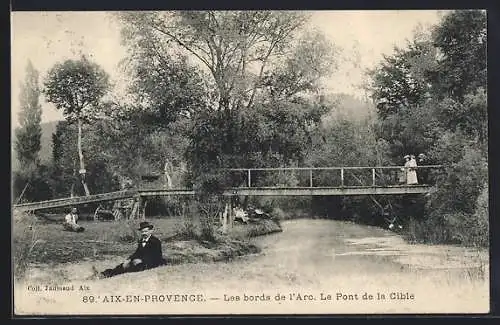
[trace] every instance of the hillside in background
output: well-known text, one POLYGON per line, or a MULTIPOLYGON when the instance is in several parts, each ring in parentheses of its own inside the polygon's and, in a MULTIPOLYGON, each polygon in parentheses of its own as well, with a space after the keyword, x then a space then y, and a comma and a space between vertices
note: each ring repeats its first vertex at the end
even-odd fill
MULTIPOLYGON (((52 156, 52 135, 55 131, 57 125, 59 121, 54 121, 41 124, 42 130, 41 145, 41 149, 39 154, 42 164, 46 164, 51 162, 52 156)), ((16 172, 19 168, 19 164, 15 150, 14 144, 15 138, 15 132, 13 129, 12 133, 11 146, 11 170, 16 172)))
POLYGON ((323 122, 327 124, 329 120, 343 118, 353 121, 358 121, 363 120, 369 117, 376 117, 376 109, 372 103, 349 94, 341 93, 337 94, 332 94, 325 96, 324 100, 327 105, 332 108, 323 118, 323 122))

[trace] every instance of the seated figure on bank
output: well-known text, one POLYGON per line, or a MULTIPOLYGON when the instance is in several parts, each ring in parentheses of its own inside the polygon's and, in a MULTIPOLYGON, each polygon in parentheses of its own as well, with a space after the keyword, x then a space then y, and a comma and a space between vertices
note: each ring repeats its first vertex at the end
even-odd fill
POLYGON ((63 224, 64 229, 68 230, 69 231, 79 232, 83 232, 85 228, 77 224, 78 218, 79 220, 78 211, 76 207, 75 207, 71 209, 71 212, 66 215, 63 224))
POLYGON ((93 267, 94 278, 106 278, 129 272, 137 272, 157 267, 166 263, 162 253, 161 241, 156 237, 152 235, 154 226, 148 222, 141 222, 138 230, 141 232, 141 237, 138 242, 135 252, 131 255, 122 263, 111 269, 107 269, 99 273, 95 267, 93 267))

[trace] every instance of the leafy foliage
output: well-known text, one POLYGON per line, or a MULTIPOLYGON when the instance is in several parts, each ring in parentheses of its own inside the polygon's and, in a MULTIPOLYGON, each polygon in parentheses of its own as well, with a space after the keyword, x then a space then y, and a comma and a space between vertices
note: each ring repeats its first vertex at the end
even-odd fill
POLYGON ((53 103, 57 109, 61 109, 69 121, 81 118, 88 121, 95 113, 92 109, 98 108, 100 99, 105 95, 109 87, 109 77, 105 71, 100 68, 97 64, 90 61, 84 56, 79 60, 67 60, 63 62, 55 64, 48 73, 45 83, 44 93, 47 98, 47 101, 53 103))
MULTIPOLYGON (((54 170, 52 176, 55 182, 56 193, 62 197, 69 196, 73 187, 73 192, 80 195, 84 193, 79 183, 79 178, 77 174, 78 158, 77 152, 70 149, 75 147, 77 142, 76 125, 70 124, 66 121, 61 121, 57 126, 56 131, 53 136, 53 158, 54 170)), ((96 193, 103 193, 120 189, 119 188, 118 180, 103 152, 102 141, 97 141, 95 133, 102 125, 98 122, 93 125, 87 126, 86 130, 89 135, 84 140, 85 153, 89 161, 87 168, 87 182, 96 193)))
POLYGON ((41 148, 41 140, 42 130, 40 125, 42 110, 39 102, 40 90, 38 82, 39 75, 29 60, 26 70, 26 77, 25 81, 21 86, 21 92, 19 97, 21 110, 19 114, 19 120, 20 126, 16 131, 16 136, 15 145, 16 151, 20 165, 20 169, 28 172, 34 168, 39 164, 39 152, 41 148))
POLYGON ((52 181, 52 168, 44 165, 38 165, 37 168, 28 173, 25 171, 17 172, 13 173, 13 185, 12 183, 13 195, 16 203, 19 199, 19 203, 24 202, 33 202, 47 200, 53 198, 54 190, 54 185, 52 181))
POLYGON ((207 73, 202 75, 206 86, 210 91, 207 97, 208 106, 214 109, 239 109, 243 107, 251 107, 262 89, 269 86, 269 82, 263 82, 272 70, 282 65, 281 74, 288 79, 285 88, 279 86, 291 96, 302 90, 309 90, 312 84, 319 76, 328 73, 326 62, 331 61, 331 56, 325 40, 318 37, 306 38, 299 42, 294 42, 297 34, 307 21, 307 15, 296 12, 252 11, 181 11, 175 12, 122 13, 117 15, 124 27, 122 31, 123 38, 133 53, 143 56, 145 49, 150 49, 157 61, 165 61, 166 53, 174 53, 178 50, 184 55, 190 55, 196 60, 197 66, 207 73), (289 53, 296 44, 296 53, 289 53), (290 87, 300 85, 304 85, 294 90, 290 87), (308 74, 300 73, 305 70, 310 69, 308 74), (300 60, 309 64, 297 64, 300 60))
POLYGON ((488 174, 487 161, 481 151, 474 147, 474 142, 464 146, 464 138, 458 134, 446 133, 442 138, 440 144, 431 152, 431 156, 447 165, 445 172, 436 177, 436 185, 438 189, 433 199, 430 203, 430 210, 435 214, 450 213, 454 211, 462 211, 470 215, 474 213, 476 206, 476 202, 488 174))
POLYGON ((437 77, 437 87, 441 96, 447 96, 460 101, 469 93, 473 93, 479 88, 485 88, 487 80, 486 48, 487 44, 487 23, 486 12, 482 10, 457 10, 445 16, 441 23, 437 26, 433 32, 434 45, 440 50, 441 56, 437 77))
POLYGON ((430 90, 430 86, 428 82, 428 76, 435 68, 435 59, 431 60, 436 54, 436 49, 432 47, 430 40, 415 40, 409 44, 407 49, 396 48, 393 56, 385 56, 384 60, 377 69, 370 71, 372 82, 370 86, 372 94, 376 101, 379 115, 382 120, 390 116, 409 109, 425 102, 429 95, 430 90))
POLYGON ((206 90, 197 68, 187 65, 187 60, 184 56, 178 59, 163 52, 160 53, 148 43, 139 48, 125 61, 127 69, 134 79, 130 90, 144 115, 149 117, 150 121, 156 123, 160 126, 164 126, 181 118, 189 118, 198 111, 206 108, 206 90))
MULTIPOLYGON (((325 111, 325 107, 311 103, 277 103, 273 106, 269 105, 259 105, 240 112, 223 112, 201 115, 195 122, 195 126, 190 136, 190 142, 187 153, 187 158, 192 175, 194 184, 198 177, 202 177, 206 182, 211 183, 210 187, 222 189, 226 185, 241 184, 246 176, 233 173, 229 175, 219 170, 236 166, 247 167, 273 167, 284 166, 303 162, 308 149, 311 144, 311 137, 320 120, 321 115, 325 111), (216 178, 220 178, 218 184, 216 178)), ((259 182, 257 177, 254 181, 259 182)))
POLYGON ((487 238, 484 217, 475 213, 477 200, 487 178, 487 105, 486 80, 486 13, 478 10, 460 10, 449 13, 426 37, 416 37, 406 49, 398 49, 393 56, 386 57, 381 65, 372 72, 372 89, 374 98, 378 102, 377 111, 379 119, 377 134, 389 143, 392 159, 395 161, 404 154, 426 152, 428 157, 427 163, 444 164, 446 169, 432 176, 436 182, 436 191, 429 197, 425 211, 427 218, 419 223, 414 220, 412 228, 417 237, 433 241, 466 243, 486 243, 478 237, 487 238))

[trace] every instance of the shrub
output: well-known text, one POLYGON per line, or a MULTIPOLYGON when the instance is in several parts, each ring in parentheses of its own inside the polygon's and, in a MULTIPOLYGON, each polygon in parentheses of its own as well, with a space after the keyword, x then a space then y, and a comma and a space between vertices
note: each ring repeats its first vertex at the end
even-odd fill
POLYGON ((53 195, 53 187, 51 179, 51 171, 49 167, 40 164, 34 171, 26 173, 24 172, 15 172, 13 175, 13 192, 15 203, 19 198, 19 202, 33 202, 51 199, 53 195))
POLYGON ((488 188, 486 183, 488 168, 486 159, 480 149, 476 148, 460 134, 445 134, 441 142, 431 152, 432 158, 447 164, 444 172, 435 175, 436 179, 436 191, 430 195, 425 208, 426 219, 412 219, 408 226, 407 237, 412 240, 436 243, 449 243, 483 247, 488 246, 488 188))
POLYGON ((287 216, 281 208, 277 207, 274 207, 270 214, 273 219, 282 220, 288 219, 287 218, 287 216))
POLYGON ((428 206, 428 210, 440 214, 452 213, 455 211, 461 211, 470 214, 474 213, 478 197, 485 181, 488 176, 488 168, 486 159, 480 150, 469 144, 466 140, 458 141, 455 134, 454 138, 449 139, 444 136, 444 140, 450 140, 448 144, 441 144, 435 148, 432 154, 434 158, 448 165, 444 172, 436 176, 437 180, 437 190, 428 206), (455 158, 455 160, 450 160, 450 157, 455 158))
POLYGON ((184 205, 181 213, 182 217, 182 224, 179 230, 175 236, 174 235, 175 239, 184 240, 189 240, 193 239, 198 240, 200 237, 200 232, 199 228, 195 222, 195 216, 192 211, 196 211, 195 203, 191 203, 188 205, 184 205))
POLYGON ((26 213, 14 213, 13 220, 13 250, 14 278, 17 280, 23 280, 31 262, 32 262, 32 254, 35 247, 38 243, 36 225, 36 218, 34 215, 26 213))
POLYGON ((483 188, 478 198, 476 205, 476 210, 469 223, 471 231, 470 234, 473 245, 483 247, 489 247, 489 207, 488 184, 486 183, 483 188))
POLYGON ((277 220, 271 220, 265 219, 253 224, 247 225, 247 232, 248 230, 247 236, 250 237, 254 237, 262 235, 270 234, 276 232, 281 232, 282 230, 281 226, 277 220))
POLYGON ((418 242, 434 244, 442 243, 446 243, 450 244, 455 243, 459 243, 458 237, 452 235, 457 233, 456 229, 451 228, 458 223, 454 215, 444 215, 442 216, 424 219, 410 218, 405 231, 403 234, 405 238, 411 242, 418 242))
POLYGON ((458 211, 442 214, 435 214, 423 220, 414 218, 410 218, 404 234, 407 240, 414 242, 445 243, 452 244, 458 244, 475 247, 488 247, 489 243, 489 224, 488 201, 488 187, 485 186, 477 200, 477 208, 474 214, 458 211))
POLYGON ((200 237, 199 233, 196 226, 192 220, 187 218, 183 220, 182 226, 180 230, 177 235, 181 238, 185 240, 196 239, 200 237))
POLYGON ((216 227, 214 226, 219 219, 219 215, 222 211, 222 207, 215 202, 199 202, 199 206, 198 208, 200 219, 201 228, 200 235, 200 239, 205 241, 216 242, 217 240, 215 232, 216 227))
POLYGON ((120 189, 120 184, 118 179, 116 175, 111 172, 109 167, 104 160, 97 160, 95 161, 89 161, 87 165, 88 174, 87 177, 87 182, 89 187, 93 193, 104 193, 109 192, 116 191, 120 189))

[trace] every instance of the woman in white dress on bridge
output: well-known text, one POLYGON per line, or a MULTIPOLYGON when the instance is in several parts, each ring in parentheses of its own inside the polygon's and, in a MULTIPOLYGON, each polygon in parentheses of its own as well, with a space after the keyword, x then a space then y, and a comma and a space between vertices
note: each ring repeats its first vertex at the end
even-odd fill
POLYGON ((413 155, 411 156, 407 155, 404 157, 406 161, 405 166, 407 178, 407 185, 414 185, 418 184, 417 176, 416 171, 417 164, 414 156, 413 155))

